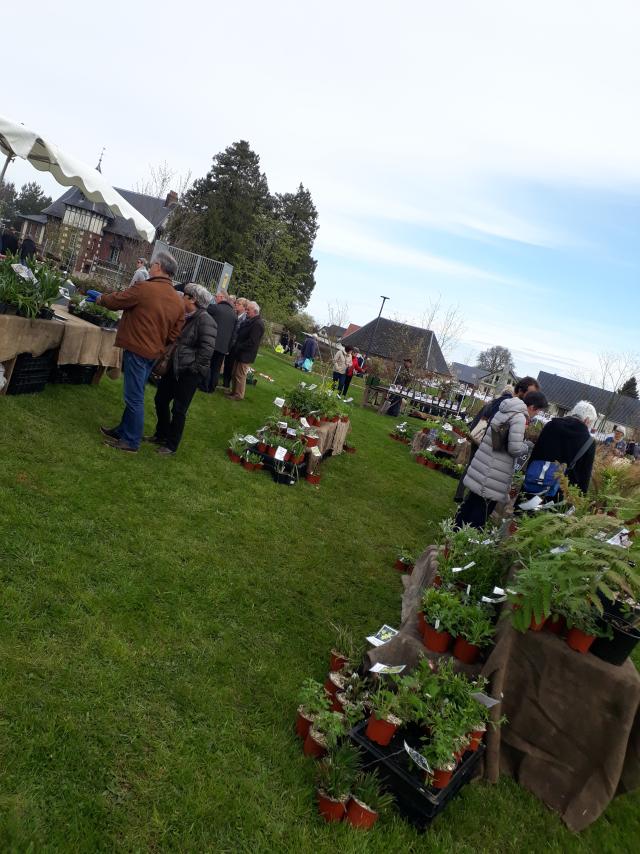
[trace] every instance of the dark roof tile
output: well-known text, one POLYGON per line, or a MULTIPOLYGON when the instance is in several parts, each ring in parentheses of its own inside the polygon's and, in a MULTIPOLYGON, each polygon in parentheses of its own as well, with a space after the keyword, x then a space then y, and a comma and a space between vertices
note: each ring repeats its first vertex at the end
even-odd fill
POLYGON ((418 362, 417 367, 448 376, 449 370, 434 333, 428 330, 384 318, 374 320, 342 339, 343 344, 349 344, 370 355, 400 361, 405 355, 418 362), (429 355, 429 366, 425 366, 429 355), (369 339, 376 330, 370 343, 369 339))
POLYGON ((607 420, 628 427, 640 427, 640 404, 639 400, 596 387, 589 384, 541 371, 537 378, 542 391, 550 402, 563 408, 569 410, 580 400, 587 400, 593 404, 599 415, 606 416, 607 420))

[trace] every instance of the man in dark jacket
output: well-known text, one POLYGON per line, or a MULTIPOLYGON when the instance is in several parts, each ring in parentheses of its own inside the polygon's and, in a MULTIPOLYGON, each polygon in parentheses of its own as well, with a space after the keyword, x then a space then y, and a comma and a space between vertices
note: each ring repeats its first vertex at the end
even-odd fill
POLYGON ((184 289, 185 323, 168 370, 159 383, 155 398, 157 421, 154 435, 144 440, 159 445, 158 454, 166 456, 175 454, 182 437, 188 409, 199 384, 208 377, 211 357, 216 343, 216 322, 206 311, 210 301, 210 292, 201 285, 190 283, 184 289), (170 405, 173 401, 171 414, 170 405))
POLYGON ((106 294, 89 291, 88 298, 111 310, 123 309, 116 336, 115 345, 123 348, 124 398, 125 406, 120 424, 114 428, 100 427, 101 431, 106 438, 106 443, 122 451, 137 452, 142 438, 144 423, 144 396, 146 384, 155 361, 163 355, 167 346, 177 340, 184 324, 184 298, 174 290, 172 281, 177 265, 172 255, 159 251, 150 265, 150 278, 122 291, 106 294))
POLYGON ((224 359, 229 353, 236 324, 236 311, 226 291, 216 294, 214 301, 209 304, 207 310, 211 317, 216 321, 217 329, 216 345, 211 360, 209 377, 203 389, 209 393, 213 393, 218 385, 221 367, 224 359))
POLYGON ((229 399, 238 401, 244 399, 246 384, 246 379, 250 364, 255 361, 265 330, 264 322, 260 316, 260 306, 254 302, 248 302, 246 309, 247 318, 239 329, 234 351, 235 361, 231 393, 228 393, 229 399))
POLYGON ((20 255, 21 261, 24 265, 29 258, 33 258, 36 254, 37 248, 36 244, 30 236, 26 236, 23 240, 22 243, 20 255))
POLYGON ((531 454, 529 464, 536 460, 555 462, 567 465, 566 475, 570 483, 576 486, 585 494, 588 489, 594 461, 596 444, 590 432, 597 418, 595 407, 589 401, 579 401, 565 417, 554 418, 544 426, 531 454))
POLYGON ((18 253, 18 239, 14 229, 6 229, 2 237, 2 254, 6 254, 9 252, 14 255, 18 253))

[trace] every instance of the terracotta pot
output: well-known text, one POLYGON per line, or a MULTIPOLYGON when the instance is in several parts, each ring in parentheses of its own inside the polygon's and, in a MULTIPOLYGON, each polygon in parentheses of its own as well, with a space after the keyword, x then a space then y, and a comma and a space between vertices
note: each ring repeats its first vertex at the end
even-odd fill
POLYGON ((449 785, 454 769, 450 770, 436 769, 433 774, 428 780, 429 784, 433 787, 439 789, 444 789, 449 785))
POLYGON ((328 822, 339 822, 343 820, 346 810, 344 801, 333 799, 320 790, 316 790, 317 803, 319 814, 328 822))
POLYGON ((532 615, 529 630, 534 631, 541 631, 546 623, 547 617, 543 617, 543 618, 540 622, 536 621, 535 615, 532 615))
POLYGON ((558 635, 562 634, 566 626, 566 621, 564 616, 559 616, 557 620, 552 620, 550 616, 545 623, 545 630, 552 633, 558 635))
POLYGON ((469 736, 470 740, 469 744, 467 749, 472 752, 476 752, 478 749, 483 739, 485 734, 485 730, 483 729, 481 730, 475 730, 471 732, 469 736))
POLYGON ((266 443, 262 442, 258 442, 257 449, 258 453, 264 453, 267 451, 267 447, 266 443))
POLYGON ((307 481, 313 484, 319 484, 321 480, 321 475, 317 474, 307 474, 305 478, 307 481))
POLYGON ((459 764, 466 749, 465 747, 465 749, 461 749, 457 751, 453 754, 454 760, 457 766, 459 764))
POLYGON ((442 579, 440 575, 436 574, 433 578, 432 586, 435 588, 440 588, 442 584, 442 579))
POLYGON ((289 407, 285 406, 282 409, 282 413, 284 416, 288 416, 290 414, 290 410, 289 407))
POLYGON ((333 416, 335 417, 332 417, 328 420, 332 423, 337 423, 339 419, 338 416, 333 416))
POLYGON ((330 710, 333 712, 338 712, 342 713, 344 711, 344 707, 343 703, 339 698, 337 693, 331 696, 331 703, 330 710))
POLYGON ((228 450, 227 448, 227 454, 230 460, 235 463, 239 463, 242 461, 241 460, 240 456, 235 453, 229 448, 228 450))
POLYGON ((304 460, 304 453, 303 453, 291 458, 291 462, 295 465, 300 465, 304 460))
POLYGON ((296 733, 300 738, 305 739, 309 731, 312 721, 312 719, 306 716, 300 708, 298 708, 295 727, 296 733))
POLYGON ((587 653, 596 637, 588 634, 575 627, 574 627, 569 630, 566 639, 567 644, 574 650, 580 653, 587 653))
POLYGON ((472 664, 476 662, 480 655, 480 647, 469 643, 462 637, 457 637, 453 649, 453 655, 459 660, 467 664, 472 664))
POLYGON ((340 420, 342 423, 346 423, 349 421, 349 417, 347 416, 340 416, 340 420))
POLYGON ((318 438, 313 437, 305 436, 305 443, 309 448, 318 446, 319 442, 318 438))
POLYGON ((345 452, 351 454, 355 454, 357 450, 354 446, 345 445, 344 448, 345 452))
POLYGON ((304 755, 317 758, 321 758, 327 754, 327 750, 325 746, 315 739, 312 728, 310 728, 304 741, 303 750, 304 755))
POLYGON ((320 422, 322 423, 326 423, 330 420, 328 418, 324 416, 320 416, 320 422))
POLYGON ((394 566, 395 569, 401 572, 406 572, 411 573, 413 569, 413 564, 406 563, 400 559, 396 559, 394 566))
POLYGON ((252 471, 256 468, 254 463, 247 460, 242 460, 241 463, 243 467, 244 468, 250 471, 252 471))
POLYGON ((276 452, 277 448, 276 447, 268 446, 267 448, 267 452, 268 456, 273 457, 275 457, 276 452))
POLYGON ((424 465, 429 468, 433 470, 437 470, 437 466, 435 462, 431 460, 425 460, 424 465))
POLYGON ((354 827, 365 829, 369 829, 378 821, 379 814, 371 809, 364 803, 352 797, 348 802, 345 820, 354 827))
POLYGON ((287 462, 291 461, 292 457, 291 452, 286 452, 284 459, 285 462, 287 462))
POLYGON ((344 656, 338 652, 332 650, 330 656, 330 672, 336 672, 341 671, 347 663, 348 661, 347 657, 344 656))
POLYGON ((427 649, 434 652, 443 653, 447 651, 453 639, 449 632, 436 630, 432 625, 426 622, 423 642, 427 649))
POLYGON ((386 720, 379 718, 373 712, 369 717, 365 733, 365 735, 371 740, 382 746, 387 746, 390 742, 397 728, 397 725, 386 720))
POLYGON ((426 628, 426 624, 423 611, 418 611, 417 616, 417 620, 418 630, 421 636, 425 636, 424 635, 426 628))

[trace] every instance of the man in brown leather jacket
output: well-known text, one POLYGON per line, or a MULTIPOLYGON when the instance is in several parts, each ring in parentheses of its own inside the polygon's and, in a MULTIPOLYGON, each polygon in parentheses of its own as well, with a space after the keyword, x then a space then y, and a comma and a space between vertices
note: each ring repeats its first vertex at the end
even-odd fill
POLYGON ((124 398, 124 411, 119 425, 114 428, 100 427, 101 432, 107 437, 105 443, 123 451, 137 452, 142 438, 144 423, 144 399, 145 387, 155 361, 164 353, 167 346, 177 340, 184 325, 185 314, 183 297, 174 290, 172 281, 177 269, 176 261, 169 253, 158 252, 149 266, 149 280, 138 282, 124 291, 99 295, 97 303, 111 310, 123 310, 116 337, 116 345, 123 348, 124 398))

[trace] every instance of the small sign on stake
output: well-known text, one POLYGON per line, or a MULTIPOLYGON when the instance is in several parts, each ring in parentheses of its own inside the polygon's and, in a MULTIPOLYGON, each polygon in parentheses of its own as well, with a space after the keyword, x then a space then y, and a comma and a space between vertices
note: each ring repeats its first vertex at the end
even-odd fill
POLYGON ((406 741, 403 741, 404 749, 415 764, 424 771, 430 774, 432 772, 428 762, 425 757, 416 750, 408 745, 406 741))
POLYGON ((297 433, 297 432, 295 429, 291 428, 287 428, 287 435, 292 437, 296 437, 297 433))
POLYGON ((313 446, 311 449, 311 454, 315 457, 320 459, 322 455, 320 450, 318 446, 313 446))
POLYGON ((273 402, 275 406, 281 408, 283 407, 285 403, 285 399, 280 397, 276 397, 273 402))
POLYGON ((309 428, 310 426, 306 418, 304 417, 303 416, 300 420, 301 425, 305 428, 309 428))
POLYGON ((276 450, 275 457, 276 460, 280 461, 284 461, 287 451, 287 449, 281 446, 278 446, 276 450))

